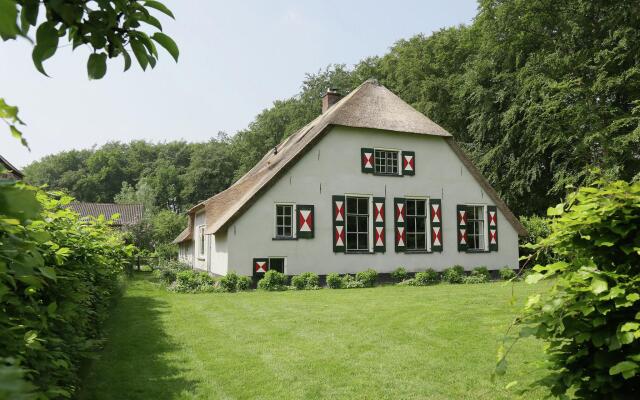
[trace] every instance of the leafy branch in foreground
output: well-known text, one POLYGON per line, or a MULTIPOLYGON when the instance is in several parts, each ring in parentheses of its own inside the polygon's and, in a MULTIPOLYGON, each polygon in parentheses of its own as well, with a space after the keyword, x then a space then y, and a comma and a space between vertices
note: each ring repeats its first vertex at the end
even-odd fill
MULTIPOLYGON (((640 183, 610 182, 599 180, 590 186, 584 187, 569 195, 566 202, 548 210, 548 215, 552 218, 551 235, 531 247, 539 252, 551 249, 562 260, 546 265, 536 265, 526 282, 532 283, 553 278, 553 285, 548 293, 538 294, 529 298, 522 316, 514 322, 514 327, 519 328, 517 341, 519 337, 534 336, 545 341, 549 368, 548 376, 535 383, 548 387, 555 396, 566 397, 570 392, 580 399, 622 399, 637 398, 640 394, 640 183)), ((501 345, 496 368, 497 375, 505 373, 507 352, 501 345)))
POLYGON ((32 57, 35 67, 46 76, 43 62, 52 57, 59 47, 60 39, 66 37, 74 49, 82 45, 87 45, 94 49, 87 62, 87 71, 90 79, 100 79, 107 73, 106 59, 123 56, 125 72, 131 65, 130 50, 144 71, 148 66, 155 67, 158 57, 158 53, 155 43, 166 49, 177 62, 179 55, 178 46, 170 37, 162 32, 163 28, 160 22, 150 11, 154 10, 173 18, 173 14, 162 2, 141 0, 121 1, 116 0, 106 1, 66 0, 51 1, 25 0, 0 0, 0 37, 4 41, 21 37, 27 37, 32 27, 37 27, 32 57), (147 34, 141 27, 145 26, 157 29, 152 35, 147 34), (38 25, 39 12, 44 12, 45 20, 38 25))
POLYGON ((22 133, 16 126, 17 124, 24 125, 24 123, 18 116, 18 107, 7 104, 3 98, 0 98, 0 119, 4 121, 9 127, 11 133, 13 137, 21 141, 21 144, 26 147, 29 148, 28 144, 22 133))

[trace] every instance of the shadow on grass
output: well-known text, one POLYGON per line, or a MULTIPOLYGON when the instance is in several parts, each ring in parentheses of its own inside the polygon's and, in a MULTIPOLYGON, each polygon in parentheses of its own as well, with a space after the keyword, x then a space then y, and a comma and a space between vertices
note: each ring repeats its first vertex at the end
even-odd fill
POLYGON ((119 302, 107 324, 107 341, 105 347, 94 362, 87 366, 78 399, 179 399, 193 390, 194 383, 184 378, 186 373, 179 358, 179 346, 168 337, 163 328, 161 318, 162 314, 170 312, 168 304, 163 300, 142 296, 124 296, 119 302))

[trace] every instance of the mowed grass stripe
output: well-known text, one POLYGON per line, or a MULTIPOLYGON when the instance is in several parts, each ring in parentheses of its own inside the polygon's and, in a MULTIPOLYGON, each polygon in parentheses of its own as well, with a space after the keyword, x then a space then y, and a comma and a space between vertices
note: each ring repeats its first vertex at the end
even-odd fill
MULTIPOLYGON (((511 380, 528 382, 541 375, 542 343, 529 339, 518 344, 509 359, 510 367, 506 376, 491 382, 490 377, 495 361, 496 348, 507 327, 528 295, 539 289, 523 284, 515 284, 516 304, 510 305, 512 286, 500 283, 422 287, 387 286, 368 289, 332 290, 275 293, 253 292, 230 294, 178 294, 168 292, 138 275, 130 284, 107 325, 108 341, 100 358, 91 366, 83 383, 80 399, 446 399, 514 399, 516 394, 503 388, 511 380)), ((532 392, 523 397, 530 399, 542 398, 543 392, 532 392)))

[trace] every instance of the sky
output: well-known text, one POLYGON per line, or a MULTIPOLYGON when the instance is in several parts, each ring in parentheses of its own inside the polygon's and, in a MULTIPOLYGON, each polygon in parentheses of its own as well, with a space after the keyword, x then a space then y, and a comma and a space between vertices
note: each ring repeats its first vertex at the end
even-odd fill
POLYGON ((396 41, 421 33, 428 35, 442 28, 470 23, 478 10, 476 0, 399 0, 382 2, 355 0, 290 1, 284 0, 259 1, 163 0, 174 13, 176 21, 157 13, 165 31, 181 47, 178 64, 160 48, 160 59, 155 69, 144 72, 135 64, 125 73, 122 58, 108 61, 108 74, 101 80, 88 80, 86 72, 86 61, 89 53, 87 48, 61 47, 53 58, 44 63, 50 79, 36 71, 31 60, 32 45, 26 40, 0 42, 0 96, 10 104, 19 106, 21 119, 27 124, 22 130, 31 147, 30 153, 11 138, 4 124, 0 129, 0 153, 19 169, 46 155, 66 150, 86 148, 112 141, 126 142, 141 139, 157 142, 183 139, 192 142, 205 141, 223 131, 231 135, 247 126, 259 112, 271 105, 274 100, 288 98, 298 93, 306 73, 316 72, 333 63, 352 65, 369 56, 384 55, 396 41))

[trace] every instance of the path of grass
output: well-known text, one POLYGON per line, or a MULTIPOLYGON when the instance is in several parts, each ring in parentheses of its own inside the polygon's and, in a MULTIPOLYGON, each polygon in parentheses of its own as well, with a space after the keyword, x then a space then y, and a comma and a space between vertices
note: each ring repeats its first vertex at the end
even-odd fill
MULTIPOLYGON (((532 340, 522 342, 514 351, 507 376, 494 383, 490 381, 497 345, 516 309, 509 305, 511 288, 501 283, 477 285, 440 285, 432 287, 381 287, 370 289, 328 290, 276 293, 255 292, 232 294, 203 294, 191 295, 168 293, 142 277, 133 280, 108 324, 108 342, 100 357, 87 373, 80 399, 474 399, 512 399, 518 396, 502 388, 511 380, 528 381, 539 374, 537 362, 541 360, 541 344, 532 340)), ((533 289, 519 283, 516 288, 519 305, 533 289)), ((531 393, 526 398, 542 398, 541 393, 531 393)))

